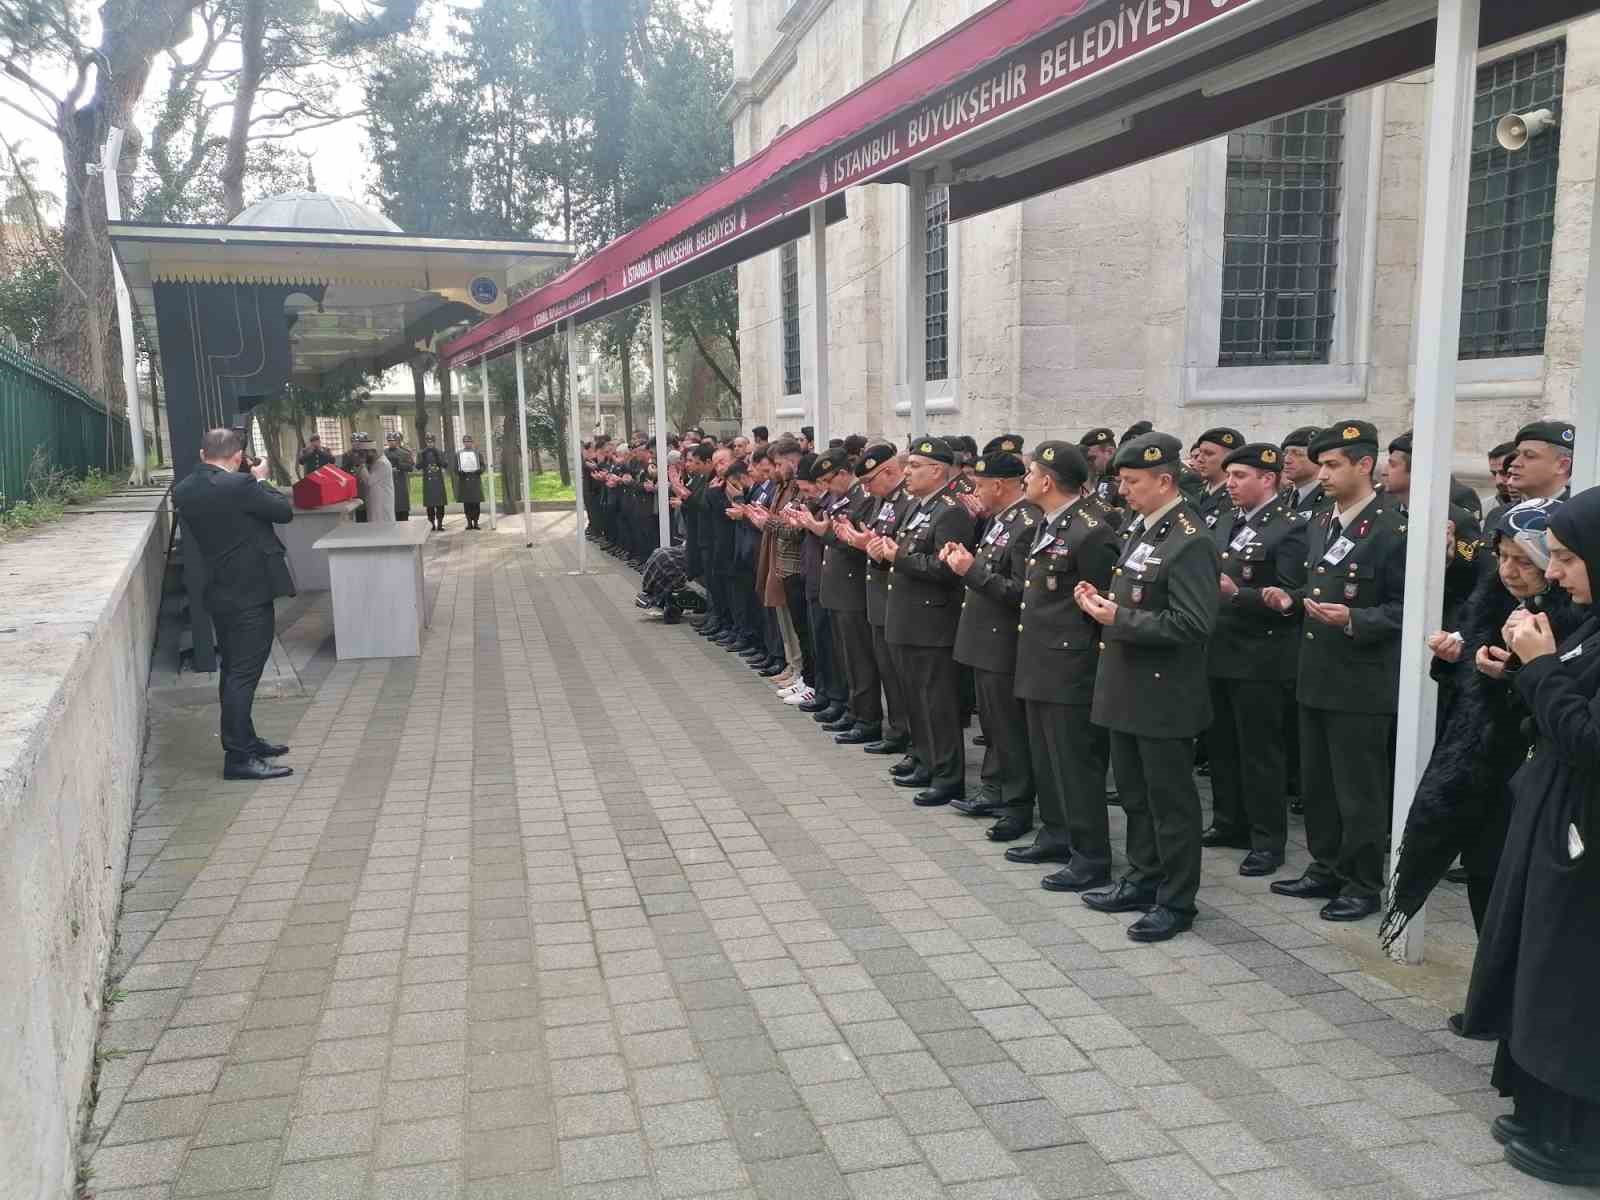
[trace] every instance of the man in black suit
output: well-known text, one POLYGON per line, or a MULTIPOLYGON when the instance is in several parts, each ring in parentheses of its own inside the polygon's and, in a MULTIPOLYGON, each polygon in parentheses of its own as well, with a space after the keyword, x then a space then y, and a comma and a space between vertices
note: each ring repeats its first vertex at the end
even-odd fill
POLYGON ((236 431, 219 427, 202 435, 199 466, 174 488, 174 501, 187 538, 191 536, 204 558, 207 576, 205 599, 215 629, 220 661, 221 739, 225 754, 224 779, 259 780, 289 776, 293 769, 264 761, 288 753, 288 746, 269 743, 257 736, 250 714, 254 695, 274 638, 274 597, 295 594, 282 547, 271 527, 293 520, 291 500, 264 482, 268 467, 264 460, 242 473, 243 441, 236 431))

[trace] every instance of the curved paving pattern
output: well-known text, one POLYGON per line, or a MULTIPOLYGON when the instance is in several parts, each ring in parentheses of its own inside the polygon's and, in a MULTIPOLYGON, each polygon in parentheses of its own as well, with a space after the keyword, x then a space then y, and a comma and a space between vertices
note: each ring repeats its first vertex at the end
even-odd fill
POLYGON ((1377 979, 1318 929, 1314 912, 1235 875, 1232 852, 1210 852, 1195 933, 1156 947, 1127 942, 1126 922, 1037 888, 1038 870, 1006 867, 976 821, 914 809, 881 778, 881 761, 829 744, 744 668, 691 634, 639 621, 629 574, 570 575, 570 516, 541 515, 541 547, 530 556, 519 532, 435 537, 427 551, 432 627, 419 660, 335 664, 325 646, 306 670, 315 698, 259 705, 262 728, 293 743, 294 778, 260 786, 217 784, 212 709, 172 710, 155 721, 123 922, 124 999, 113 1010, 93 1130, 93 1192, 102 1200, 184 1197, 481 1197, 1060 1198, 1129 1196, 1182 1200, 1570 1195, 1510 1171, 1486 1125, 1504 1106, 1487 1085, 1488 1047, 1449 1036, 1441 1012, 1377 979))

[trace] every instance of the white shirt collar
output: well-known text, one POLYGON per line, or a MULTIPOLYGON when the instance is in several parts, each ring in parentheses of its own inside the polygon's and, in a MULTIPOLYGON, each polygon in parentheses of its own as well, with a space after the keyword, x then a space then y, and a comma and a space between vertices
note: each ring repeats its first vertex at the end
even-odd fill
POLYGON ((1295 489, 1297 500, 1303 502, 1320 484, 1320 480, 1314 479, 1303 485, 1297 485, 1295 489))
POLYGON ((1366 498, 1347 509, 1337 510, 1336 516, 1340 523, 1342 529, 1348 530, 1352 523, 1373 501, 1377 497, 1375 492, 1369 494, 1366 498))
POLYGON ((1184 497, 1181 492, 1176 495, 1166 504, 1157 511, 1142 518, 1144 528, 1152 528, 1181 503, 1184 497))
POLYGON ((1275 497, 1270 497, 1259 505, 1245 514, 1244 520, 1248 522, 1272 503, 1275 497))

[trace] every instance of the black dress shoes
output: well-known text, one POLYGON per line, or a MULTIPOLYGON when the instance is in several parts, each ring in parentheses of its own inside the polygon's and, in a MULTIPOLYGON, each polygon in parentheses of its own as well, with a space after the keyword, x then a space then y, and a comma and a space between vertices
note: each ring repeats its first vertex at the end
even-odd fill
POLYGON ((797 705, 799 711, 809 714, 821 713, 830 707, 830 703, 825 697, 817 696, 813 700, 797 705))
POLYGON ((838 718, 823 724, 824 731, 837 734, 847 732, 856 727, 856 723, 853 717, 846 711, 838 718))
POLYGON ((1192 927, 1195 914, 1179 912, 1157 904, 1126 931, 1129 939, 1138 942, 1156 942, 1168 940, 1192 927))
POLYGON ((1004 855, 1007 861, 1022 864, 1060 863, 1065 864, 1070 862, 1072 856, 1070 848, 1042 846, 1036 843, 1023 847, 1012 847, 1006 850, 1004 855))
POLYGON ((1248 850, 1252 848, 1248 835, 1225 828, 1212 825, 1203 832, 1200 839, 1202 846, 1210 848, 1219 847, 1234 848, 1248 850))
POLYGON ((836 743, 844 745, 866 745, 881 741, 881 731, 875 728, 856 724, 849 729, 837 735, 834 739, 836 743))
POLYGON ((896 776, 893 781, 896 786, 904 788, 913 788, 922 789, 930 787, 932 783, 932 776, 928 771, 920 769, 903 775, 896 776))
POLYGON ((1082 892, 1110 885, 1109 873, 1105 871, 1093 871, 1069 866, 1059 871, 1044 877, 1041 881, 1041 887, 1046 890, 1062 892, 1082 892))
POLYGON ((981 790, 976 794, 952 805, 955 810, 972 817, 980 817, 1000 816, 1004 807, 992 793, 981 790))
POLYGON ((1263 876, 1273 874, 1282 867, 1284 859, 1282 854, 1259 850, 1251 850, 1240 864, 1237 872, 1242 876, 1263 876))
POLYGON ((277 744, 258 739, 252 749, 252 753, 254 757, 263 759, 283 756, 289 752, 290 748, 287 744, 277 744))
POLYGON ((1032 830, 1032 822, 1013 816, 1009 816, 1001 819, 988 829, 985 834, 986 838, 992 842, 1001 843, 1014 841, 1032 830))
POLYGON ((783 672, 786 668, 784 664, 780 663, 779 664, 769 665, 761 669, 758 674, 765 678, 771 678, 783 672))
POLYGON ((1487 1041, 1499 1041, 1499 1035, 1491 1031, 1476 1031, 1469 1033, 1465 1031, 1465 1015, 1462 1011, 1451 1015, 1447 1022, 1447 1026, 1454 1035, 1470 1040, 1487 1041))
POLYGON ((1505 1161, 1525 1174, 1556 1184, 1584 1187, 1600 1184, 1600 1149, 1590 1146, 1559 1145, 1538 1138, 1536 1134, 1526 1139, 1515 1139, 1506 1146, 1505 1161))
POLYGON ((1325 880, 1306 874, 1295 880, 1277 881, 1270 884, 1270 891, 1275 894, 1304 899, 1333 899, 1339 896, 1341 887, 1337 880, 1325 880))
POLYGON ((914 772, 918 766, 918 762, 914 756, 908 754, 889 768, 890 774, 896 776, 903 776, 914 772))
POLYGON ((1338 922, 1351 922, 1360 920, 1377 912, 1380 906, 1380 902, 1377 896, 1339 896, 1329 901, 1320 911, 1319 916, 1324 920, 1338 922))
POLYGON ((1155 894, 1153 890, 1142 889, 1128 879, 1122 879, 1108 887, 1087 891, 1082 894, 1083 903, 1096 911, 1114 913, 1137 911, 1150 911, 1155 905, 1155 894))
MULTIPOLYGON (((833 701, 813 714, 813 720, 825 728, 839 722, 844 718, 846 710, 845 706, 833 701)), ((806 706, 801 706, 803 712, 806 706)), ((841 725, 841 729, 845 727, 841 725)))
POLYGON ((863 746, 863 751, 869 754, 889 756, 905 754, 909 747, 909 742, 904 739, 890 738, 892 739, 879 739, 863 746))
POLYGON ((963 789, 960 785, 930 787, 913 797, 913 803, 919 807, 934 807, 946 805, 959 798, 964 794, 963 789))
POLYGON ((1513 1114, 1504 1114, 1495 1118, 1491 1124, 1491 1134, 1500 1145, 1507 1145, 1513 1140, 1528 1141, 1534 1134, 1530 1125, 1513 1114))
POLYGON ((286 777, 293 774, 293 769, 287 766, 269 764, 257 756, 238 760, 225 760, 223 775, 224 780, 259 781, 286 777))

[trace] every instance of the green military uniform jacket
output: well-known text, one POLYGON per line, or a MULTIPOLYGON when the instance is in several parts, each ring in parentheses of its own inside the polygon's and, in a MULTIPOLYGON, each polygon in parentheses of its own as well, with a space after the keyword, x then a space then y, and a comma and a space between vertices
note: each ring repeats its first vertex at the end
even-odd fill
POLYGON ((1121 545, 1112 514, 1093 496, 1078 499, 1053 520, 1036 527, 1037 533, 1028 547, 1017 627, 1017 652, 1014 695, 1026 701, 1089 706, 1093 700, 1102 628, 1077 606, 1072 593, 1082 579, 1105 591, 1109 586, 1121 545))
MULTIPOLYGON (((867 516, 866 526, 876 536, 893 536, 901 518, 909 506, 914 504, 901 483, 886 498, 872 498, 872 504, 865 512, 867 516)), ((887 613, 886 606, 890 573, 889 564, 868 558, 866 585, 867 612, 870 624, 882 627, 886 625, 887 613)))
POLYGON ((1291 616, 1263 602, 1261 592, 1270 586, 1292 591, 1303 584, 1306 573, 1306 526, 1280 498, 1273 499, 1248 519, 1238 508, 1225 511, 1210 531, 1220 556, 1222 573, 1236 583, 1238 591, 1221 599, 1215 630, 1208 648, 1208 671, 1212 678, 1293 681, 1297 677, 1300 629, 1291 616))
POLYGON ((1226 487, 1220 485, 1212 492, 1206 492, 1203 482, 1191 504, 1208 529, 1214 527, 1224 514, 1231 510, 1232 502, 1226 487))
POLYGON ((1119 526, 1127 520, 1126 501, 1121 497, 1118 477, 1114 472, 1097 476, 1091 481, 1090 488, 1093 495, 1107 511, 1107 518, 1113 526, 1119 526))
POLYGON ((963 590, 962 580, 938 558, 938 552, 948 542, 957 542, 971 548, 974 542, 973 518, 964 506, 946 490, 920 503, 908 496, 896 527, 897 556, 890 566, 886 587, 885 638, 892 645, 927 647, 953 646, 960 614, 959 597, 963 590))
POLYGON ((1330 537, 1334 511, 1329 507, 1318 513, 1307 526, 1306 582, 1292 593, 1302 618, 1297 691, 1298 702, 1306 707, 1355 713, 1386 714, 1396 713, 1406 558, 1406 516, 1377 495, 1338 539, 1330 537), (1308 598, 1351 608, 1349 633, 1303 615, 1302 602, 1308 598))
POLYGON ((844 494, 827 499, 819 514, 830 523, 830 529, 822 536, 823 554, 819 599, 824 608, 842 612, 865 612, 867 605, 868 559, 866 553, 837 540, 831 528, 831 520, 841 516, 847 517, 860 528, 866 528, 877 502, 856 482, 844 494))
POLYGON ((1017 616, 1028 552, 1042 516, 1037 507, 1021 499, 989 520, 976 550, 974 561, 963 581, 966 589, 962 599, 954 653, 956 661, 975 668, 1010 675, 1016 663, 1017 616))
POLYGON ((1318 481, 1303 501, 1299 500, 1295 485, 1289 484, 1280 491, 1279 498, 1294 514, 1301 522, 1308 522, 1315 515, 1316 511, 1327 503, 1327 497, 1322 484, 1318 481))
POLYGON ((1212 714, 1206 670, 1206 644, 1214 629, 1219 601, 1219 557, 1205 525, 1188 501, 1181 501, 1150 528, 1141 518, 1131 523, 1111 582, 1110 596, 1119 607, 1113 624, 1102 628, 1091 720, 1113 731, 1155 739, 1193 737, 1211 726, 1212 714))

